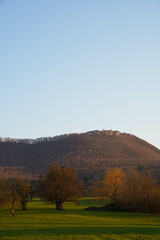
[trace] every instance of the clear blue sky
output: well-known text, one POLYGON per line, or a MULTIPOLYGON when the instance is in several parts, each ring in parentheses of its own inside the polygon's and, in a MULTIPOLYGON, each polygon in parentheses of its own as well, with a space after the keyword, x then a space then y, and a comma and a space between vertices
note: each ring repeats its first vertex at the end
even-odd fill
POLYGON ((71 0, 0 0, 0 136, 5 137, 28 138, 35 138, 43 136, 51 136, 73 132, 83 132, 96 129, 111 129, 131 133, 150 142, 160 148, 160 0, 83 0, 79 1, 71 0))

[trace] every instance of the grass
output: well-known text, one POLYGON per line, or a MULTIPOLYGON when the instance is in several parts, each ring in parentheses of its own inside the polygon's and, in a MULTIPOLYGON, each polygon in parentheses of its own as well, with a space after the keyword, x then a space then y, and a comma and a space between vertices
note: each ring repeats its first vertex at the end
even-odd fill
POLYGON ((96 203, 94 199, 84 198, 86 199, 81 199, 79 204, 71 203, 66 203, 64 207, 65 208, 63 212, 58 212, 54 210, 54 206, 49 205, 37 199, 34 200, 29 203, 27 211, 21 211, 19 208, 16 212, 16 216, 12 218, 10 211, 6 209, 0 211, 0 239, 7 240, 34 240, 32 239, 40 240, 44 239, 49 240, 53 239, 58 240, 66 239, 67 240, 93 240, 106 239, 110 240, 131 239, 145 239, 160 240, 160 216, 148 214, 141 214, 120 212, 102 211, 84 211, 84 207, 96 205, 100 205, 100 201, 96 203))

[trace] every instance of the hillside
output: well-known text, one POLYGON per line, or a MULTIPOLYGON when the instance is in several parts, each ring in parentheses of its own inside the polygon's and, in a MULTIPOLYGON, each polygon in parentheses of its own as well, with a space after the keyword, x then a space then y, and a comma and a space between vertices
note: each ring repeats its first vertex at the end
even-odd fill
POLYGON ((6 176, 16 174, 29 174, 35 177, 44 173, 48 165, 56 161, 60 165, 73 166, 77 169, 78 173, 86 182, 96 178, 103 177, 107 167, 116 167, 127 168, 132 167, 140 169, 144 167, 150 168, 152 171, 156 170, 156 175, 160 175, 160 150, 143 140, 133 135, 109 130, 111 131, 95 131, 79 134, 71 134, 59 136, 51 138, 40 138, 35 140, 31 139, 0 139, 0 174, 6 176))

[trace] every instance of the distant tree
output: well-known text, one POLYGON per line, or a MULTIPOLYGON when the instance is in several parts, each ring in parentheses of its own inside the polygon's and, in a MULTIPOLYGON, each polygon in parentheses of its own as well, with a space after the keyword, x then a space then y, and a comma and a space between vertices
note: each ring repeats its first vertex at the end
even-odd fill
POLYGON ((118 205, 123 209, 133 211, 143 212, 154 213, 159 213, 160 211, 160 187, 152 177, 149 171, 145 170, 141 173, 136 170, 131 170, 127 172, 126 185, 124 190, 119 197, 118 201, 118 205))
POLYGON ((102 199, 105 195, 104 190, 102 186, 102 181, 98 180, 96 181, 95 181, 92 187, 92 191, 90 192, 92 192, 92 196, 95 197, 102 197, 102 199))
POLYGON ((8 203, 9 199, 9 195, 8 186, 6 185, 6 181, 2 179, 0 179, 0 205, 4 205, 8 203))
POLYGON ((32 189, 32 185, 30 183, 26 182, 21 178, 18 181, 19 186, 18 187, 18 193, 20 197, 20 203, 22 207, 23 210, 26 210, 26 206, 28 202, 30 195, 31 197, 32 189))
POLYGON ((125 187, 126 179, 126 175, 121 169, 117 168, 109 169, 111 168, 109 168, 106 173, 104 180, 95 182, 92 189, 92 195, 104 198, 110 198, 113 202, 114 205, 122 192, 124 191, 125 187))
POLYGON ((93 192, 94 196, 108 197, 112 200, 115 207, 120 210, 132 211, 154 213, 160 213, 160 185, 152 177, 149 171, 147 170, 140 171, 133 169, 124 172, 120 169, 116 168, 114 169, 109 169, 103 181, 98 181, 94 184, 93 188, 93 192))
POLYGON ((117 200, 119 195, 123 190, 125 186, 126 179, 126 175, 122 170, 118 168, 113 168, 115 169, 108 169, 105 177, 102 183, 102 192, 105 197, 108 197, 112 199, 114 203, 117 200))
POLYGON ((67 201, 73 201, 77 199, 81 194, 81 190, 82 188, 78 180, 77 175, 74 169, 75 168, 65 168, 64 166, 60 167, 57 166, 57 164, 54 164, 49 166, 47 172, 42 181, 41 189, 42 195, 42 197, 51 203, 55 203, 56 205, 56 209, 59 210, 63 210, 63 203, 67 201))
POLYGON ((11 208, 12 215, 15 216, 15 206, 18 201, 20 201, 19 188, 19 184, 18 179, 14 178, 13 179, 9 179, 7 183, 7 187, 9 195, 9 200, 11 204, 12 207, 11 208))
POLYGON ((2 204, 11 203, 11 211, 13 216, 15 216, 15 207, 17 202, 19 202, 21 205, 23 210, 25 210, 26 209, 26 205, 28 201, 29 196, 31 192, 31 185, 23 180, 22 178, 14 178, 6 180, 1 180, 0 183, 0 201, 2 204))

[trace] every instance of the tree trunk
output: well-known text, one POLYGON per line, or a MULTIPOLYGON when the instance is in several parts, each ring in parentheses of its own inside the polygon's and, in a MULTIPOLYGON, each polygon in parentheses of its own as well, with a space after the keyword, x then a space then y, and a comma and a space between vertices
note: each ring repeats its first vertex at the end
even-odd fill
POLYGON ((13 217, 14 215, 15 217, 15 210, 14 212, 16 200, 13 200, 12 205, 11 212, 13 217))
POLYGON ((21 201, 22 209, 22 210, 26 210, 26 202, 25 201, 21 201))
POLYGON ((60 204, 56 203, 56 210, 59 210, 59 205, 60 204))
POLYGON ((61 203, 56 203, 56 210, 63 211, 63 204, 61 203))
POLYGON ((12 216, 15 216, 14 208, 12 206, 11 210, 12 216))
POLYGON ((63 203, 59 204, 59 210, 62 211, 63 211, 63 204, 61 204, 63 203))

